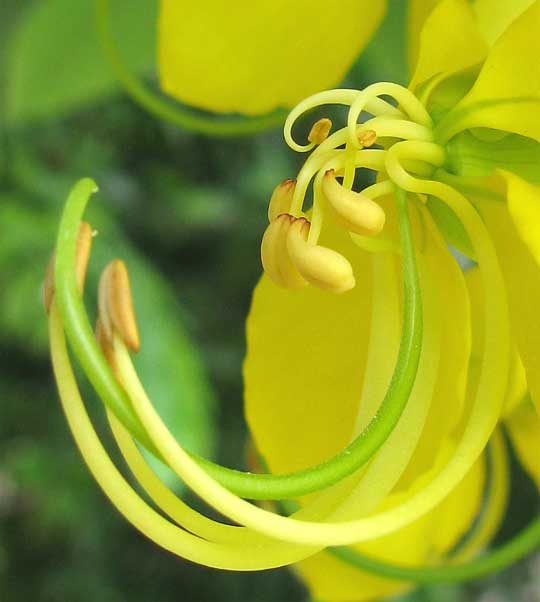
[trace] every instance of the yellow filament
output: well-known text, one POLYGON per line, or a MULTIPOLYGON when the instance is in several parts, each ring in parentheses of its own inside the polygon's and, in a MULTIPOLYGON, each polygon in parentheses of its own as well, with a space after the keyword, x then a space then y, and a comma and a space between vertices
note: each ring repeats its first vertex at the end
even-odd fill
POLYGON ((94 429, 82 401, 69 361, 60 317, 55 303, 53 302, 49 321, 52 359, 62 404, 69 425, 77 445, 91 473, 113 504, 129 522, 150 539, 165 549, 183 558, 212 567, 230 570, 257 570, 276 567, 300 560, 312 554, 317 549, 294 546, 279 546, 284 552, 281 557, 268 562, 257 552, 257 548, 246 550, 244 546, 237 546, 209 541, 199 538, 171 523, 146 504, 127 482, 114 465, 94 429))
POLYGON ((491 489, 487 505, 480 519, 480 523, 469 540, 456 554, 452 555, 451 562, 458 564, 473 557, 483 549, 492 540, 500 526, 505 514, 507 506, 510 486, 509 481, 509 467, 508 456, 503 436, 498 427, 494 432, 491 439, 492 459, 492 476, 491 489))
MULTIPOLYGON (((296 187, 294 193, 291 208, 291 214, 295 216, 299 216, 301 211, 305 195, 310 182, 314 175, 320 170, 324 168, 325 171, 331 168, 327 166, 335 163, 328 163, 333 159, 337 160, 336 167, 332 167, 337 170, 343 166, 343 152, 339 150, 332 150, 319 155, 314 152, 305 163, 298 174, 296 187)), ((368 168, 377 171, 384 169, 386 151, 375 149, 361 150, 355 152, 354 160, 356 165, 368 168)))
POLYGON ((354 147, 359 148, 360 144, 356 135, 356 131, 358 119, 363 110, 370 112, 367 103, 370 98, 386 95, 394 98, 412 121, 429 128, 433 125, 432 119, 422 103, 418 100, 414 94, 402 86, 393 83, 385 82, 380 82, 367 87, 356 97, 349 110, 347 127, 349 132, 349 139, 354 147))
MULTIPOLYGON (((292 136, 292 129, 298 118, 308 111, 316 107, 327 104, 337 104, 350 106, 361 92, 349 89, 335 89, 316 94, 307 98, 300 103, 289 113, 284 126, 284 137, 287 144, 291 149, 300 152, 306 152, 311 150, 316 146, 312 143, 304 145, 297 144, 292 136)), ((366 110, 375 115, 390 115, 398 117, 402 117, 402 113, 390 104, 379 98, 375 95, 366 102, 366 110)))
MULTIPOLYGON (((425 308, 422 350, 418 374, 411 396, 403 415, 387 441, 368 466, 362 479, 333 515, 334 519, 349 519, 354 516, 364 515, 375 510, 396 485, 406 468, 420 439, 430 406, 437 377, 441 346, 440 299, 437 277, 437 266, 423 258, 419 258, 418 264, 425 308)), ((385 278, 384 287, 375 281, 375 291, 380 290, 379 297, 398 297, 398 287, 392 255, 374 255, 373 260, 378 268, 375 272, 375 278, 385 278), (386 288, 393 283, 393 288, 386 288)), ((372 401, 359 416, 356 432, 363 430, 376 410, 373 400, 382 400, 391 372, 386 368, 386 378, 369 383, 376 388, 365 395, 365 399, 372 401)), ((389 350, 387 345, 379 345, 379 349, 368 361, 373 359, 377 364, 376 369, 380 370, 387 366, 393 366, 397 349, 389 350), (394 355, 389 357, 389 351, 394 355)), ((373 328, 380 326, 383 332, 390 327, 386 324, 373 323, 373 328)), ((366 369, 368 375, 372 367, 369 363, 366 369)), ((394 308, 393 312, 399 317, 399 310, 394 308)), ((375 298, 374 305, 380 301, 375 298)), ((393 340, 397 340, 396 333, 393 340)))

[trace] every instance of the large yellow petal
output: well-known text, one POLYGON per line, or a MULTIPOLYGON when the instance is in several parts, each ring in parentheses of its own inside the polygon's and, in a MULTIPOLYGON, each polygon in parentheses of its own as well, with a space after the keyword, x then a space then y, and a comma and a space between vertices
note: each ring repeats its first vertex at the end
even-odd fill
POLYGON ((504 171, 498 172, 506 181, 507 188, 508 210, 518 233, 522 240, 528 248, 532 256, 540 268, 540 187, 529 183, 513 173, 504 171))
POLYGON ((315 92, 332 87, 341 80, 380 22, 386 8, 386 0, 372 0, 368 4, 354 0, 330 2, 323 0, 270 0, 225 2, 218 0, 186 3, 175 0, 161 0, 158 58, 161 85, 165 91, 180 100, 197 107, 218 112, 264 113, 279 107, 291 107, 305 97, 315 92))
POLYGON ((413 74, 418 60, 420 45, 420 35, 425 22, 431 12, 439 0, 409 0, 408 5, 408 37, 407 41, 409 72, 413 74))
POLYGON ((520 15, 496 41, 472 89, 446 117, 440 125, 439 133, 445 140, 464 129, 476 127, 484 127, 498 129, 516 133, 538 140, 540 139, 540 60, 540 0, 536 0, 527 10, 520 15))
POLYGON ((465 0, 442 0, 433 10, 425 21, 420 37, 418 62, 410 86, 413 90, 434 76, 441 74, 446 78, 483 61, 487 54, 487 47, 477 28, 475 17, 470 4, 465 0))
POLYGON ((357 417, 367 351, 371 310, 371 268, 369 256, 353 244, 348 233, 326 222, 320 244, 336 249, 349 258, 354 266, 357 284, 353 290, 342 295, 336 295, 310 287, 297 291, 280 289, 264 276, 256 287, 247 324, 247 354, 244 366, 246 416, 257 447, 265 458, 272 472, 284 472, 308 467, 338 452, 350 442, 357 417))
POLYGON ((476 0, 473 5, 474 10, 477 18, 478 26, 485 40, 492 46, 498 38, 519 15, 532 5, 535 0, 476 0))
MULTIPOLYGON (((483 351, 484 331, 483 327, 485 311, 484 304, 484 297, 482 287, 480 270, 476 267, 467 271, 465 275, 468 289, 471 308, 471 318, 473 338, 473 344, 471 358, 472 364, 478 364, 481 359, 483 351)), ((503 414, 506 415, 512 412, 523 400, 527 392, 527 383, 525 371, 521 360, 515 339, 512 339, 511 359, 508 384, 503 414)))
POLYGON ((409 467, 404 476, 401 485, 407 485, 424 471, 430 469, 435 461, 443 443, 456 427, 462 417, 468 368, 471 350, 471 330, 468 294, 463 274, 436 227, 428 211, 422 210, 428 242, 424 251, 430 258, 440 276, 435 284, 441 292, 443 302, 439 312, 439 319, 442 325, 442 352, 436 385, 428 417, 419 443, 409 467))
POLYGON ((540 486, 540 416, 536 413, 532 403, 528 401, 519 405, 511 415, 506 419, 506 425, 516 453, 522 465, 537 486, 540 486))
MULTIPOLYGON (((485 480, 485 463, 482 457, 472 468, 456 489, 438 506, 431 512, 395 533, 356 547, 361 553, 387 562, 391 562, 405 566, 417 566, 436 561, 443 554, 449 550, 470 527, 480 508, 485 480)), ((314 599, 326 602, 361 602, 399 593, 411 588, 415 585, 377 576, 358 569, 323 552, 297 564, 295 569, 308 586, 314 599)), ((409 491, 392 495, 380 508, 388 508, 403 502, 416 489, 417 484, 409 491)))
POLYGON ((508 297, 512 330, 526 373, 529 391, 537 404, 540 399, 540 323, 538 319, 538 309, 540 305, 540 267, 535 261, 528 248, 521 238, 514 224, 506 203, 494 200, 475 199, 475 203, 484 218, 494 242, 505 279, 508 297))

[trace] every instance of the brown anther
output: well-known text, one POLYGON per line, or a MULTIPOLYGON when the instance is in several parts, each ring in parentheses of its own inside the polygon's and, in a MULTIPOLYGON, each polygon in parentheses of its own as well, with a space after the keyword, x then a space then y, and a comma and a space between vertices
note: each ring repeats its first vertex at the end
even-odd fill
MULTIPOLYGON (((307 283, 298 272, 292 263, 287 251, 287 234, 292 224, 299 220, 293 216, 286 213, 282 213, 273 220, 265 231, 261 245, 261 257, 264 270, 275 284, 282 287, 290 289, 297 289, 307 285, 307 283)), ((298 219, 306 221, 303 217, 298 219)))
POLYGON ((363 130, 358 136, 358 140, 359 144, 365 148, 369 148, 375 144, 377 140, 377 133, 373 130, 363 130))
POLYGON ((307 242, 310 227, 310 223, 306 220, 302 223, 300 219, 294 222, 289 229, 287 237, 287 249, 291 260, 302 277, 314 286, 324 290, 336 293, 342 293, 351 289, 356 285, 352 267, 346 258, 334 250, 307 242))
MULTIPOLYGON (((77 282, 79 291, 82 294, 84 287, 93 238, 93 232, 91 226, 86 222, 81 222, 79 228, 76 247, 75 269, 77 282)), ((53 252, 48 264, 45 278, 43 286, 43 301, 46 312, 48 315, 54 296, 54 270, 56 254, 53 252)))
POLYGON ((318 145, 322 143, 328 136, 330 132, 332 125, 332 121, 328 118, 322 118, 313 124, 313 125, 308 136, 308 141, 314 144, 318 145))
POLYGON ((116 371, 116 364, 115 360, 114 351, 111 340, 106 336, 102 322, 99 316, 96 321, 95 332, 95 336, 98 343, 107 361, 114 371, 116 371))
POLYGON ((284 213, 288 213, 290 209, 296 185, 296 180, 288 178, 282 181, 274 190, 271 197, 268 209, 268 216, 269 222, 273 221, 280 215, 284 213))
POLYGON ((128 273, 125 263, 117 259, 109 263, 102 273, 99 284, 98 295, 99 316, 102 335, 112 342, 113 332, 118 333, 128 348, 136 353, 140 347, 140 341, 132 299, 128 273))

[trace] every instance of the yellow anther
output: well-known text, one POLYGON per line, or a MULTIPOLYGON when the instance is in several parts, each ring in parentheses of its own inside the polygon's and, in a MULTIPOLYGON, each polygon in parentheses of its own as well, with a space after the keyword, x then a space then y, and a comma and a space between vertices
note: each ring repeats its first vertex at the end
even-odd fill
POLYGON ((322 118, 313 124, 313 125, 308 136, 308 142, 318 145, 322 143, 328 136, 330 132, 332 125, 332 121, 328 118, 322 118))
POLYGON ((328 170, 325 174, 322 184, 322 190, 329 204, 332 208, 340 224, 348 230, 357 234, 372 236, 381 232, 385 223, 385 214, 383 209, 370 198, 362 194, 345 188, 336 180, 334 170, 328 170))
POLYGON ((296 180, 290 179, 284 179, 274 190, 271 197, 268 209, 268 218, 271 223, 276 218, 281 214, 290 212, 290 210, 296 184, 296 180))
POLYGON ((120 260, 113 260, 103 271, 100 279, 98 291, 98 299, 100 334, 111 342, 115 331, 120 336, 128 348, 136 352, 140 349, 139 336, 132 299, 128 273, 124 262, 120 260))
POLYGON ((375 144, 377 140, 377 135, 376 131, 372 130, 365 130, 358 134, 358 141, 361 146, 365 148, 369 148, 375 144))
POLYGON ((328 248, 308 243, 307 239, 310 227, 310 223, 305 218, 299 218, 292 223, 287 233, 287 248, 291 259, 301 275, 311 284, 321 289, 336 293, 343 293, 355 287, 355 279, 351 265, 347 259, 340 254, 328 248))
POLYGON ((292 223, 297 219, 288 214, 281 214, 267 227, 261 245, 261 256, 263 267, 265 271, 275 284, 284 288, 297 289, 307 285, 307 281, 301 276, 289 257, 287 246, 287 235, 292 223))
MULTIPOLYGON (((91 226, 86 222, 81 222, 77 238, 75 268, 78 287, 79 291, 82 293, 84 286, 91 249, 93 237, 93 232, 91 226)), ((47 268, 46 274, 43 286, 43 301, 46 312, 49 313, 54 295, 54 267, 56 254, 53 252, 47 268)))

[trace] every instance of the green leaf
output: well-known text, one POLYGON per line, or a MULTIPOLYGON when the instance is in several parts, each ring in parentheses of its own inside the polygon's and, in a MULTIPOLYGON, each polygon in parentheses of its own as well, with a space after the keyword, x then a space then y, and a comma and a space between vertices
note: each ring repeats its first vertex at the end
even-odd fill
MULTIPOLYGON (((123 259, 128 266, 141 335, 142 348, 135 360, 141 379, 161 416, 177 439, 189 450, 208 457, 212 455, 214 439, 213 411, 215 402, 197 350, 183 328, 185 315, 172 289, 153 266, 131 244, 102 208, 97 203, 91 210, 91 224, 99 233, 94 242, 85 295, 88 308, 96 308, 96 287, 100 272, 110 260, 117 257, 123 259)), ((0 267, 9 285, 0 289, 0 330, 9 342, 37 356, 47 354, 47 333, 45 316, 41 301, 41 288, 46 266, 54 244, 58 219, 50 210, 45 211, 22 201, 0 197, 0 222, 2 226, 2 245, 0 249, 0 267)), ((152 459, 161 476, 171 483, 179 482, 161 464, 152 459)))
MULTIPOLYGON (((7 122, 18 125, 37 120, 62 116, 80 109, 120 89, 102 51, 95 24, 94 0, 40 0, 31 4, 20 18, 7 48, 5 114, 7 122)), ((154 70, 155 56, 157 9, 156 2, 145 0, 113 0, 111 4, 111 30, 126 63, 132 71, 140 73, 154 70)))

